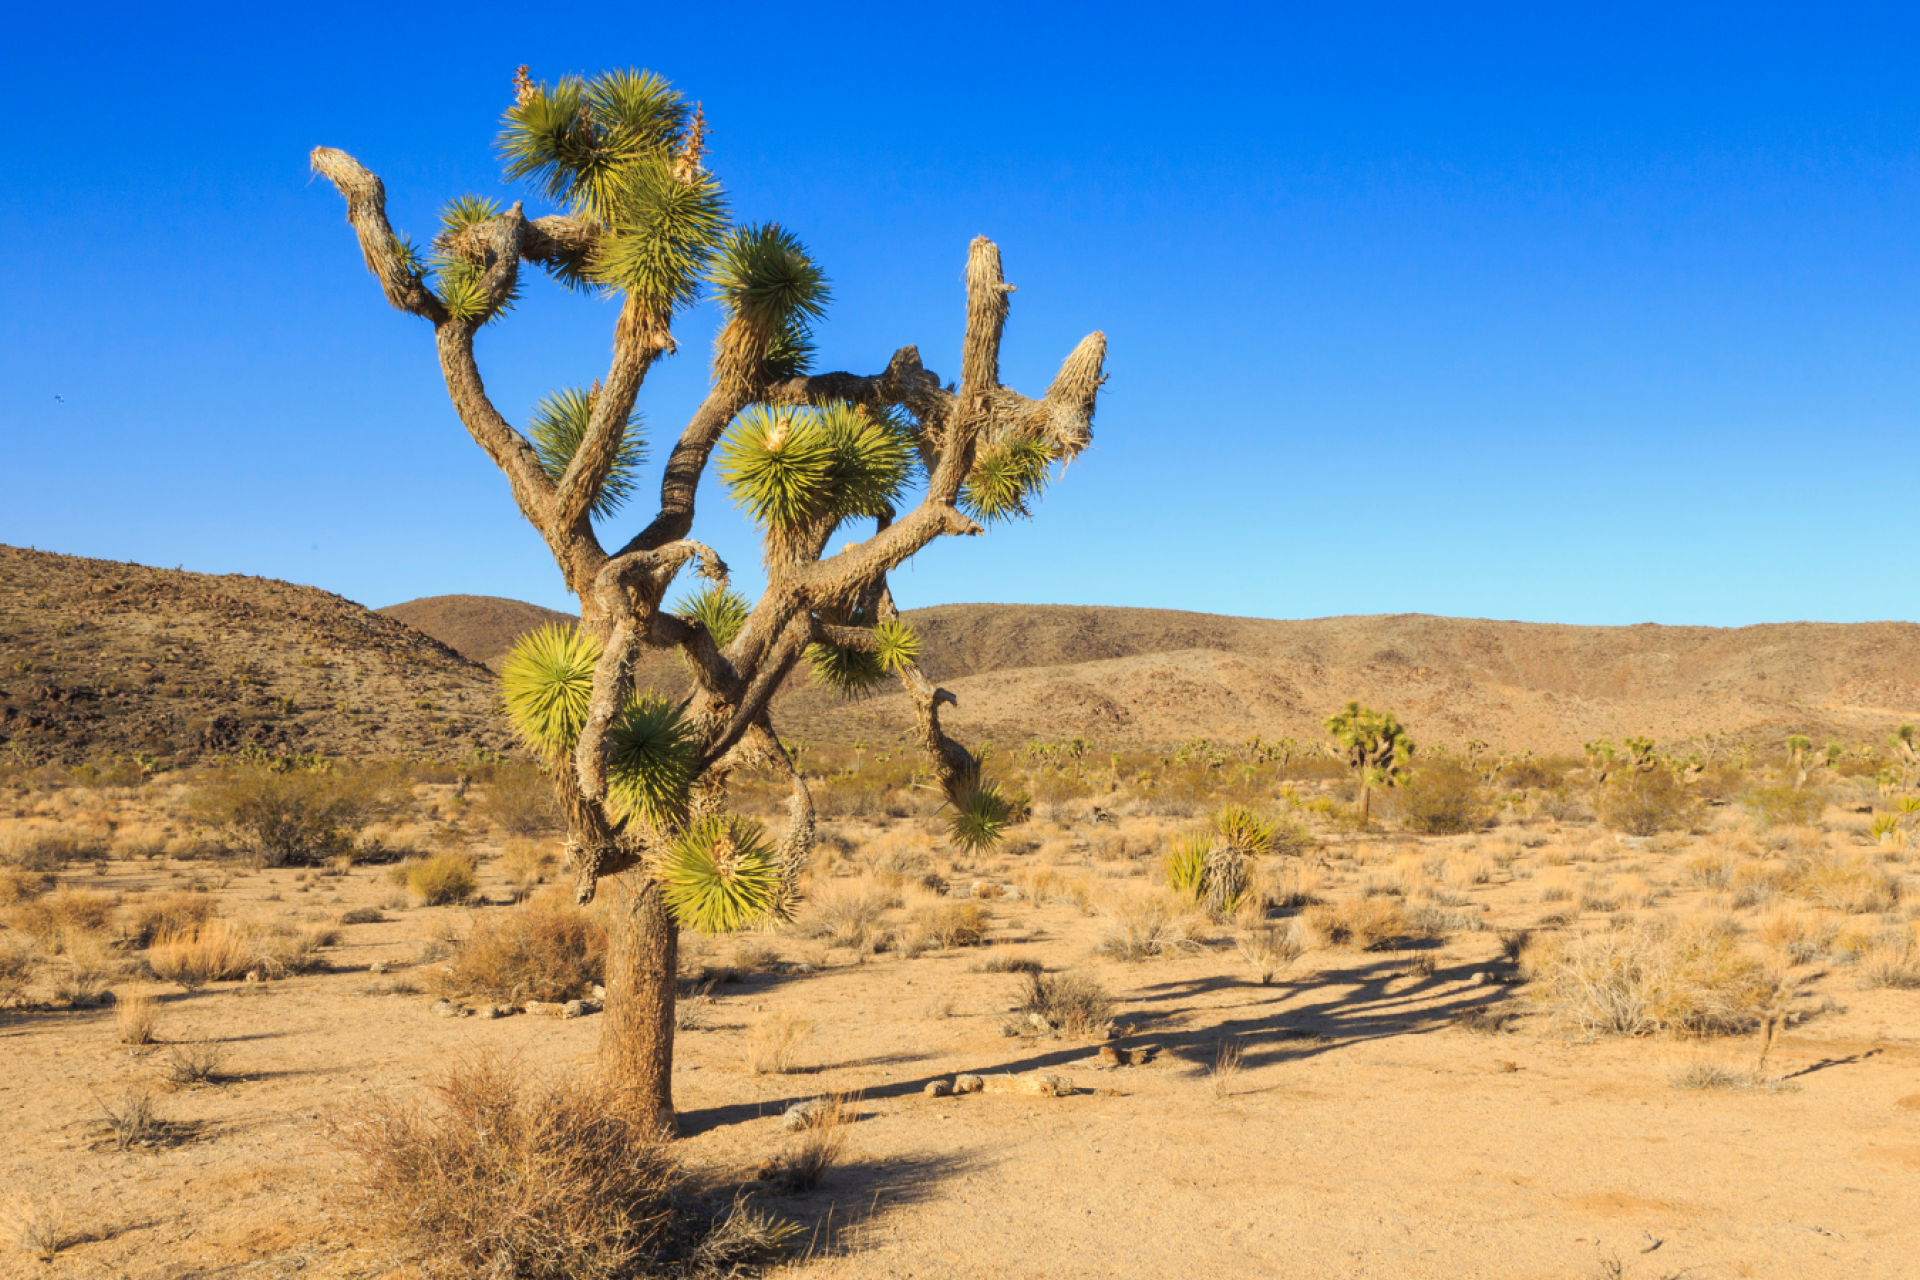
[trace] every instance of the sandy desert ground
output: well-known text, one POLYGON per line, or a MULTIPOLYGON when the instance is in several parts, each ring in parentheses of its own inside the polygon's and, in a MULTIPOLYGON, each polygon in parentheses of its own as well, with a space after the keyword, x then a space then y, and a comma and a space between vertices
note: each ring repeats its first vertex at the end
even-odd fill
MULTIPOLYGON (((1301 859, 1269 860, 1273 883, 1320 908, 1281 908, 1275 920, 1379 902, 1425 925, 1378 950, 1329 944, 1324 935, 1265 986, 1234 942, 1242 927, 1167 918, 1150 857, 1159 819, 1036 820, 1024 852, 972 866, 946 858, 916 819, 847 827, 799 928, 722 940, 688 939, 684 970, 713 977, 678 1040, 677 1097, 687 1135, 677 1149, 703 1184, 727 1193, 787 1146, 785 1106, 834 1091, 855 1096, 845 1158, 812 1193, 764 1198, 810 1233, 803 1254, 779 1269, 796 1277, 1279 1275, 1341 1277, 1896 1277, 1920 1257, 1920 991, 1866 976, 1909 920, 1899 909, 1851 913, 1729 888, 1792 856, 1869 858, 1896 891, 1912 874, 1830 810, 1834 829, 1761 832, 1728 814, 1708 836, 1631 840, 1589 824, 1530 819, 1464 837, 1337 836, 1301 859), (1791 1021, 1754 1079, 1755 1038, 1583 1035, 1504 958, 1502 929, 1568 936, 1654 918, 1719 921, 1790 977, 1791 1021), (984 970, 1012 959, 1094 979, 1112 995, 1120 1047, 1150 1051, 1142 1066, 1105 1066, 1100 1034, 1040 1035, 1016 1013, 1025 975, 984 970), (988 912, 985 942, 906 955, 914 921, 965 899, 988 912), (930 1080, 1039 1071, 1066 1075, 1071 1096, 925 1096, 930 1080), (1168 954, 1129 962, 1097 950, 1126 927, 1170 930, 1168 954), (774 1027, 796 1037, 794 1069, 754 1074, 748 1060, 774 1027), (1704 1065, 1733 1072, 1737 1088, 1678 1088, 1704 1065), (821 918, 851 902, 868 910, 836 939, 821 918), (947 881, 944 896, 920 884, 921 867, 947 881)), ((352 1166, 326 1135, 371 1094, 415 1090, 455 1059, 498 1052, 541 1072, 590 1068, 599 1018, 435 1016, 434 976, 476 924, 517 909, 483 839, 483 906, 410 907, 382 868, 257 870, 158 854, 68 869, 58 890, 111 895, 119 920, 166 893, 207 892, 221 917, 336 933, 316 973, 195 988, 124 975, 109 983, 119 1001, 153 997, 158 1043, 122 1044, 115 1007, 62 1008, 46 1000, 0 1015, 1 1182, 15 1227, 61 1214, 63 1246, 52 1263, 0 1252, 5 1275, 154 1277, 410 1275, 340 1214, 352 1166), (129 1089, 151 1089, 163 1130, 151 1144, 117 1151, 103 1113, 129 1089), (168 1085, 171 1060, 201 1040, 217 1044, 213 1080, 168 1085)), ((44 800, 23 822, 148 803, 130 790, 44 800)))

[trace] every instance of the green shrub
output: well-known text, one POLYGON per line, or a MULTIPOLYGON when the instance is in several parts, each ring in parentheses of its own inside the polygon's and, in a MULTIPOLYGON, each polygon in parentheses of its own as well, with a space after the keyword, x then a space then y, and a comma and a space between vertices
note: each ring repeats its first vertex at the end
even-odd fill
POLYGON ((489 767, 489 777, 482 785, 480 806, 486 817, 508 835, 520 837, 536 836, 560 829, 563 825, 549 775, 533 761, 513 761, 489 767))
POLYGON ((1696 806, 1696 799, 1668 768, 1657 767, 1646 771, 1631 771, 1617 775, 1596 791, 1594 802, 1595 814, 1608 826, 1633 836, 1651 836, 1662 831, 1685 829, 1690 825, 1696 806))
POLYGON ((314 865, 349 850, 360 831, 370 822, 399 810, 408 796, 404 777, 393 770, 369 766, 278 771, 266 766, 240 766, 209 779, 193 795, 191 803, 195 819, 248 849, 263 866, 314 865))

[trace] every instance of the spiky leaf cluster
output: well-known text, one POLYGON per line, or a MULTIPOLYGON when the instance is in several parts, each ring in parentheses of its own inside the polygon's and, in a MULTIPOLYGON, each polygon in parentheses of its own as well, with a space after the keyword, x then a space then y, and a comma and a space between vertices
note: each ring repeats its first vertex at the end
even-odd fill
POLYGON ((805 651, 814 681, 824 684, 844 698, 860 698, 872 692, 887 676, 879 654, 863 649, 814 642, 805 651))
POLYGON ((761 922, 777 910, 782 900, 780 871, 759 823, 720 815, 692 824, 672 843, 655 869, 666 901, 680 924, 710 934, 730 932, 761 922))
POLYGON ((552 759, 572 751, 586 720, 591 697, 594 669, 600 655, 600 646, 588 635, 571 626, 549 625, 528 633, 516 641, 502 667, 501 680, 507 714, 516 732, 530 747, 552 759))
POLYGON ((905 621, 896 617, 883 621, 874 628, 875 655, 881 668, 888 673, 897 673, 917 664, 921 650, 920 638, 905 621))
MULTIPOLYGON (((485 265, 459 252, 457 237, 499 215, 499 205, 493 200, 468 193, 449 202, 440 213, 442 230, 433 242, 434 254, 424 268, 414 267, 431 277, 431 286, 449 312, 459 319, 493 321, 514 305, 520 295, 517 276, 507 296, 496 303, 484 284, 485 265)), ((418 262, 418 253, 408 245, 412 261, 418 262)))
POLYGON ((1186 906, 1197 906, 1204 893, 1210 841, 1203 835, 1190 835, 1176 842, 1161 858, 1161 871, 1169 890, 1186 906))
POLYGON ((726 229, 727 201, 718 183, 687 154, 689 112, 683 96, 650 72, 622 71, 534 86, 508 111, 499 144, 509 179, 533 179, 549 197, 598 222, 604 230, 585 272, 586 281, 639 296, 665 309, 684 307, 697 299, 705 270, 726 229))
POLYGON ((1014 438, 981 449, 962 487, 959 504, 968 514, 989 523, 1030 516, 1028 502, 1044 488, 1053 456, 1052 447, 1044 441, 1014 438))
POLYGON ((700 623, 706 630, 716 646, 723 649, 737 637, 750 612, 750 604, 744 596, 717 582, 709 584, 679 603, 674 611, 680 617, 700 623))
POLYGON ((677 706, 650 693, 632 697, 608 734, 608 792, 617 817, 639 817, 656 827, 670 823, 683 811, 696 751, 694 737, 677 706))
MULTIPOLYGON (((566 473, 587 432, 596 399, 592 393, 575 388, 558 391, 538 402, 528 430, 541 466, 549 478, 557 483, 566 473)), ((608 473, 590 512, 601 519, 615 513, 631 495, 646 457, 641 416, 636 412, 630 414, 608 473)))
POLYGON ((763 366, 769 377, 794 377, 810 369, 814 350, 811 325, 823 316, 831 294, 825 275, 797 239, 774 223, 738 228, 722 240, 706 277, 729 316, 745 322, 744 329, 729 325, 719 336, 722 361, 731 354, 723 348, 743 332, 765 334, 769 338, 763 366))
POLYGON ((956 847, 968 854, 982 853, 996 846, 1004 837, 1006 830, 1012 823, 1012 808, 995 784, 982 784, 974 788, 961 803, 955 806, 949 820, 949 838, 956 847))
POLYGON ((1272 851, 1278 828, 1275 821, 1262 818, 1246 807, 1239 805, 1228 805, 1216 814, 1212 822, 1213 829, 1223 843, 1252 856, 1263 856, 1272 851))
POLYGON ((890 414, 871 414, 838 401, 816 408, 754 406, 740 415, 722 447, 719 472, 735 501, 764 527, 790 533, 817 521, 882 515, 902 496, 916 458, 901 422, 890 414))

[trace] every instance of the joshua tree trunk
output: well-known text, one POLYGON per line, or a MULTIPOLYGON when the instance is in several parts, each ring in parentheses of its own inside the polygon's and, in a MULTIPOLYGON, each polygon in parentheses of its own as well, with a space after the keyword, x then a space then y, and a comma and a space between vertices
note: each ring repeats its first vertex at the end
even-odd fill
POLYGON ((1359 826, 1364 829, 1370 820, 1370 786, 1363 781, 1360 790, 1360 797, 1358 815, 1359 826))
POLYGON ((608 880, 609 946, 606 977, 606 1001, 600 1041, 600 1065, 629 1104, 634 1118, 649 1130, 678 1133, 671 1088, 675 1011, 678 928, 662 899, 659 883, 631 870, 608 880))

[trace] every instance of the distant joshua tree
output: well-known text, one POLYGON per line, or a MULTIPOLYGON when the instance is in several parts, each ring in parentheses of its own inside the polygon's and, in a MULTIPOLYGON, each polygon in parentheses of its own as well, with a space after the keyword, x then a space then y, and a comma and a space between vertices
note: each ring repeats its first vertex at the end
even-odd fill
POLYGON ((1370 817, 1370 797, 1373 787, 1394 787, 1404 776, 1416 747, 1391 712, 1377 712, 1350 701, 1344 709, 1327 719, 1325 728, 1339 745, 1348 764, 1355 772, 1360 788, 1357 816, 1360 827, 1365 827, 1370 817))
POLYGON ((1000 349, 1011 293, 994 243, 975 238, 965 263, 966 318, 959 383, 945 383, 906 345, 877 374, 812 373, 812 331, 831 297, 825 273, 793 233, 775 224, 731 225, 726 194, 705 163, 703 115, 662 79, 643 71, 535 83, 521 67, 499 141, 508 180, 525 180, 559 211, 537 217, 472 194, 450 201, 425 253, 389 226, 382 181, 344 151, 317 147, 310 161, 342 194, 365 261, 393 306, 430 322, 451 401, 470 435, 506 476, 519 511, 541 534, 582 610, 579 629, 542 632, 514 651, 502 676, 517 732, 547 759, 569 830, 567 852, 580 902, 607 882, 613 926, 601 1059, 641 1114, 670 1130, 677 929, 722 931, 790 913, 814 835, 812 799, 769 717, 769 699, 798 664, 850 694, 896 678, 917 713, 917 741, 951 809, 953 838, 971 848, 994 844, 1009 819, 1009 804, 982 776, 980 758, 942 731, 939 706, 956 701, 917 668, 920 642, 895 609, 887 574, 940 536, 982 534, 986 525, 1027 514, 1054 471, 1088 446, 1106 350, 1101 332, 1082 339, 1038 400, 1000 385, 1000 349), (567 287, 617 301, 611 360, 599 381, 548 396, 522 432, 490 400, 474 351, 479 330, 506 317, 521 292, 523 266, 539 267, 567 287), (724 317, 712 349, 710 389, 664 458, 657 512, 625 542, 608 548, 595 529, 635 493, 643 450, 635 397, 655 362, 679 350, 674 321, 705 295, 724 317), (717 447, 721 481, 761 530, 769 586, 756 603, 731 592, 721 558, 693 537, 696 490, 717 447), (728 777, 744 767, 770 770, 790 785, 787 829, 776 840, 727 809, 728 777), (644 649, 677 650, 694 680, 688 702, 671 706, 634 688, 635 663, 644 649), (707 585, 672 609, 662 604, 677 576, 691 565, 707 585), (855 521, 872 521, 867 538, 826 556, 828 541, 855 521))

